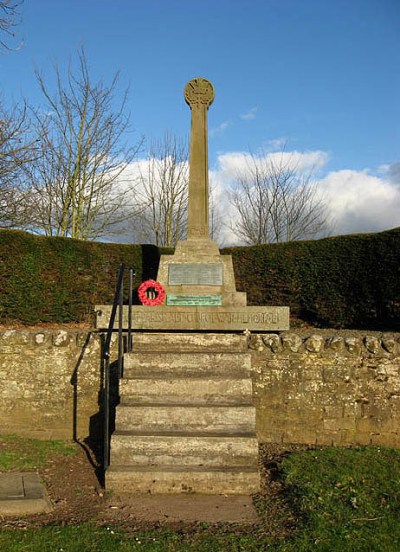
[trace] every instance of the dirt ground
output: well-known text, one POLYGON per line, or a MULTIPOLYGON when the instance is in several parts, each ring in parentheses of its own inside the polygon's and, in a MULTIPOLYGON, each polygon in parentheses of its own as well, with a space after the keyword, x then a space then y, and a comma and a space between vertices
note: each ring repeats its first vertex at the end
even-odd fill
POLYGON ((102 476, 101 472, 96 464, 95 457, 88 446, 76 444, 77 453, 72 456, 55 456, 38 472, 45 484, 53 506, 52 512, 17 518, 7 517, 0 520, 0 529, 21 527, 30 528, 52 525, 75 525, 89 522, 97 525, 133 531, 167 527, 187 531, 198 530, 200 522, 206 521, 212 525, 228 524, 237 528, 251 525, 267 534, 283 536, 290 529, 291 517, 282 497, 282 486, 275 474, 276 468, 275 460, 283 451, 278 447, 262 447, 260 469, 261 467, 262 492, 253 497, 205 496, 187 495, 173 496, 147 496, 126 497, 107 494, 101 484, 102 476), (203 513, 208 512, 206 520, 203 513))

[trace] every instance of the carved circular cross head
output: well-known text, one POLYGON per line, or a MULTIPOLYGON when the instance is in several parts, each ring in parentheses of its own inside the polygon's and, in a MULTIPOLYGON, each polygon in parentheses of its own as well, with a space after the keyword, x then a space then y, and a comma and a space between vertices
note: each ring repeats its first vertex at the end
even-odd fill
POLYGON ((212 103, 214 99, 215 95, 213 86, 211 82, 203 78, 195 78, 188 82, 185 87, 184 92, 184 96, 186 101, 191 108, 195 105, 204 105, 208 108, 212 103))

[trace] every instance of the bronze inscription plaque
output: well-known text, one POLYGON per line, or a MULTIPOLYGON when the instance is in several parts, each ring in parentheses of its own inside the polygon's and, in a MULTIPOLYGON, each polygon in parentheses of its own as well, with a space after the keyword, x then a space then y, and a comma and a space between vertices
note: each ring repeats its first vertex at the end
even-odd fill
POLYGON ((169 268, 168 277, 169 285, 194 285, 217 286, 221 286, 223 283, 223 267, 222 263, 170 263, 169 268))

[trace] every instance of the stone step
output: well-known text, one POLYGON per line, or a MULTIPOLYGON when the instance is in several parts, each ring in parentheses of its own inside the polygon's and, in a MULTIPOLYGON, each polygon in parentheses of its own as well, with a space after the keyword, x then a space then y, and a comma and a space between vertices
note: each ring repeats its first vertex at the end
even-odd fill
POLYGON ((125 354, 124 359, 124 378, 136 378, 140 377, 151 378, 156 378, 162 376, 174 378, 189 377, 218 377, 243 378, 250 377, 251 373, 251 355, 247 353, 163 353, 155 352, 151 353, 142 352, 136 353, 125 354))
POLYGON ((175 435, 156 436, 152 435, 144 436, 116 433, 112 435, 111 448, 111 465, 133 465, 152 466, 173 465, 177 464, 181 466, 206 466, 215 467, 232 466, 236 467, 241 466, 254 467, 258 466, 258 441, 254 438, 230 436, 205 436, 201 437, 190 435, 179 436, 175 435))
POLYGON ((214 468, 209 467, 205 468, 197 467, 172 466, 161 469, 153 467, 140 467, 112 466, 106 471, 106 488, 118 494, 130 493, 135 494, 147 493, 154 494, 202 493, 207 494, 251 494, 260 491, 260 480, 258 469, 253 467, 247 468, 236 467, 214 468))
POLYGON ((197 352, 248 352, 247 339, 245 335, 229 334, 213 334, 207 333, 203 334, 195 333, 170 333, 157 332, 151 333, 140 332, 132 334, 133 352, 146 352, 150 351, 165 352, 188 352, 192 353, 197 352))
POLYGON ((141 379, 121 379, 120 384, 120 393, 123 403, 128 404, 132 398, 136 403, 151 404, 175 403, 185 404, 189 403, 196 404, 252 404, 252 383, 250 378, 242 379, 210 379, 206 378, 154 379, 141 379))
POLYGON ((117 408, 116 417, 116 431, 142 431, 150 433, 159 430, 166 431, 207 432, 217 432, 223 434, 231 434, 238 435, 255 431, 255 408, 251 406, 218 406, 166 405, 154 405, 150 406, 136 405, 126 405, 122 402, 117 408))

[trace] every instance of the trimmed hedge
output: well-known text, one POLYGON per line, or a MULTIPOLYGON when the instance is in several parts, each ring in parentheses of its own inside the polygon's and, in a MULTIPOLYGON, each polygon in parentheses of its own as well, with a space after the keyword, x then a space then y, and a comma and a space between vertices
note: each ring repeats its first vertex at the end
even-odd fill
POLYGON ((20 231, 1 230, 0 238, 0 321, 4 323, 17 321, 27 324, 35 324, 41 322, 54 322, 59 323, 89 321, 93 315, 93 308, 95 304, 112 302, 114 294, 119 265, 123 262, 136 269, 135 284, 141 283, 142 279, 155 276, 159 259, 158 249, 153 246, 129 245, 87 242, 65 238, 49 238, 20 231))
POLYGON ((319 327, 400 330, 400 228, 388 231, 379 233, 341 236, 312 241, 303 241, 247 247, 237 247, 223 250, 233 256, 238 290, 247 291, 248 305, 290 305, 292 316, 319 327))
MULTIPOLYGON (((232 254, 238 291, 246 291, 249 305, 290 305, 292 316, 321 327, 369 328, 391 330, 400 330, 400 228, 382 233, 342 236, 320 240, 224 249, 222 254, 232 254)), ((161 249, 151 245, 133 245, 87 242, 65 238, 49 238, 20 231, 0 230, 0 323, 19 322, 26 324, 74 322, 89 321, 95 304, 112 303, 118 268, 121 262, 136 269, 134 283, 136 287, 145 279, 156 277, 160 253, 170 254, 173 250, 161 249)))

